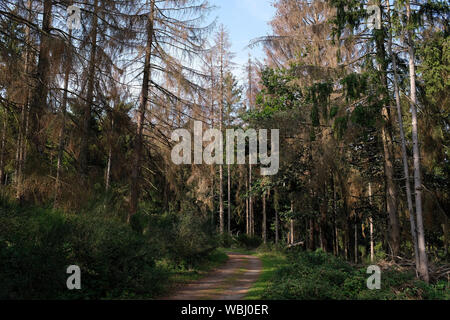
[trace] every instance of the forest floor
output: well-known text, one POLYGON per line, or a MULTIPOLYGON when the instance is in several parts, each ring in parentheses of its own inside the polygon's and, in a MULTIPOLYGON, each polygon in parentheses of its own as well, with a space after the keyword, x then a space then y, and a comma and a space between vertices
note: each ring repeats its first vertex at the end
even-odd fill
POLYGON ((180 289, 172 295, 163 300, 240 300, 244 299, 252 286, 258 279, 262 270, 262 262, 257 256, 234 252, 227 252, 229 259, 225 264, 212 271, 203 278, 188 284, 180 289))

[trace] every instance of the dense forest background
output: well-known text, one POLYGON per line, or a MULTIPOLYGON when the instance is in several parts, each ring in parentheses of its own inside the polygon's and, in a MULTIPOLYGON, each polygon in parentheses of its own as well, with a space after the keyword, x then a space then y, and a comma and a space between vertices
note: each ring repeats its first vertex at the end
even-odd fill
POLYGON ((449 8, 447 1, 274 0, 276 13, 270 23, 273 34, 253 40, 250 46, 262 46, 267 56, 263 62, 250 58, 245 68, 246 81, 238 80, 226 26, 217 26, 209 16, 214 10, 206 1, 188 0, 12 0, 0 0, 0 273, 2 298, 127 298, 141 296, 156 297, 161 291, 169 268, 189 268, 219 246, 229 246, 236 241, 245 246, 301 247, 311 251, 319 249, 355 264, 387 260, 410 265, 424 283, 448 279, 450 211, 449 114, 450 65, 449 8), (274 176, 261 176, 259 165, 176 165, 171 161, 172 131, 182 127, 193 131, 194 121, 202 121, 204 129, 280 129, 280 172, 274 176), (84 271, 88 290, 81 293, 65 291, 67 265, 79 265, 84 271), (81 29, 67 28, 68 6, 81 7, 81 29), (379 8, 379 25, 366 22, 379 8))

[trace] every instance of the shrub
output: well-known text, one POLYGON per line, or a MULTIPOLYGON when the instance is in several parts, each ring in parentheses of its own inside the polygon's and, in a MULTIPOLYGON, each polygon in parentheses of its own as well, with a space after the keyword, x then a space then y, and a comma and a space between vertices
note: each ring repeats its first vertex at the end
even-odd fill
POLYGON ((0 274, 0 299, 77 299, 124 298, 131 292, 151 297, 158 293, 164 280, 164 273, 155 266, 155 260, 158 256, 158 251, 146 238, 134 232, 124 223, 83 215, 66 215, 42 209, 30 209, 26 211, 15 211, 0 215, 0 259, 1 263, 0 274), (81 269, 81 280, 82 290, 69 291, 66 286, 67 275, 66 270, 69 265, 78 265, 81 269))
POLYGON ((447 284, 441 283, 430 285, 416 279, 412 273, 393 270, 383 271, 381 290, 368 290, 366 284, 367 279, 366 268, 355 268, 343 260, 320 250, 313 252, 303 252, 299 250, 290 250, 288 254, 288 263, 276 271, 273 280, 262 295, 262 299, 274 299, 317 300, 332 299, 336 300, 359 299, 390 299, 449 299, 449 289, 447 284))

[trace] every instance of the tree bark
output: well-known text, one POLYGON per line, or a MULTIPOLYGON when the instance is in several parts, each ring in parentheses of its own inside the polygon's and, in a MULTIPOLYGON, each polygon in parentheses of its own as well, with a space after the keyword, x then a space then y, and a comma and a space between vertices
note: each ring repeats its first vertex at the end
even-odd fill
MULTIPOLYGON (((63 98, 61 108, 62 120, 61 127, 59 135, 58 152, 57 162, 56 177, 55 186, 54 203, 54 207, 57 207, 58 203, 59 190, 60 186, 60 180, 62 164, 62 160, 64 152, 65 144, 65 134, 67 106, 69 77, 70 77, 71 62, 72 62, 70 49, 68 49, 68 58, 66 62, 65 61, 66 65, 64 77, 64 87, 63 98)), ((69 30, 68 48, 70 48, 72 44, 72 30, 69 30)))
POLYGON ((151 74, 151 60, 153 40, 154 22, 155 0, 151 0, 150 5, 150 10, 147 22, 147 36, 146 51, 143 74, 143 82, 142 86, 140 104, 138 112, 138 117, 137 132, 134 145, 134 151, 133 167, 131 176, 130 195, 130 206, 127 221, 129 224, 132 216, 137 213, 140 190, 140 183, 141 165, 143 149, 143 134, 146 111, 148 105, 151 74))
POLYGON ((7 120, 7 115, 8 117, 6 110, 5 111, 3 122, 2 136, 1 140, 0 159, 0 185, 4 185, 5 177, 5 156, 6 140, 7 120))
MULTIPOLYGON (((395 258, 398 254, 400 249, 400 234, 398 217, 397 212, 397 194, 394 179, 393 153, 392 124, 392 119, 389 108, 388 101, 388 86, 386 72, 387 74, 387 66, 386 53, 384 45, 384 27, 380 30, 377 30, 376 43, 377 59, 379 63, 380 82, 384 89, 380 96, 380 100, 383 101, 382 114, 383 118, 381 131, 382 137, 384 156, 385 177, 386 181, 386 198, 387 210, 389 217, 390 230, 389 231, 392 249, 392 254, 395 258)), ((381 7, 381 0, 377 0, 377 5, 381 7)))
POLYGON ((262 229, 262 233, 263 243, 266 244, 267 242, 267 226, 266 205, 266 191, 264 191, 262 197, 262 208, 263 214, 262 229))
POLYGON ((228 180, 228 191, 227 189, 228 196, 227 194, 228 203, 227 207, 228 211, 228 234, 231 234, 231 170, 230 165, 227 166, 228 180))
POLYGON ((412 134, 413 146, 414 168, 415 201, 416 205, 417 231, 419 259, 419 264, 418 269, 420 277, 426 282, 429 282, 428 259, 427 255, 423 221, 422 202, 422 189, 420 155, 420 151, 418 131, 417 101, 416 90, 415 54, 411 30, 409 29, 411 25, 411 14, 410 1, 406 1, 407 17, 407 35, 409 58, 410 93, 412 120, 412 134))
POLYGON ((40 40, 41 41, 40 45, 35 87, 33 91, 30 107, 30 111, 33 115, 32 120, 32 124, 33 142, 39 154, 43 154, 45 142, 45 137, 43 137, 41 125, 42 118, 46 109, 47 100, 49 89, 48 83, 49 81, 50 59, 49 55, 50 47, 50 34, 52 27, 52 18, 53 0, 44 0, 42 23, 42 28, 40 40))
MULTIPOLYGON (((372 263, 374 260, 374 239, 373 234, 374 230, 373 223, 373 216, 371 212, 369 219, 370 237, 370 258, 372 263)), ((369 183, 369 200, 371 206, 372 204, 372 187, 370 181, 369 183)))
POLYGON ((278 244, 279 240, 279 223, 278 214, 278 210, 275 210, 275 243, 278 244))
MULTIPOLYGON (((15 176, 16 184, 16 198, 20 201, 22 200, 23 192, 22 188, 23 174, 23 169, 26 158, 26 154, 28 135, 28 126, 30 107, 30 99, 39 98, 34 96, 35 92, 31 93, 31 89, 27 87, 25 102, 22 107, 19 128, 17 144, 15 176)), ((30 47, 31 45, 30 32, 30 26, 25 26, 25 41, 29 47, 25 51, 25 74, 27 78, 31 72, 32 54, 30 47)), ((45 56, 48 55, 47 42, 48 41, 41 37, 41 45, 39 58, 40 68, 38 64, 38 71, 40 70, 44 73, 48 73, 48 66, 46 66, 46 60, 45 56)), ((44 10, 43 31, 44 28, 49 29, 51 24, 51 8, 46 7, 44 10)), ((27 4, 28 16, 28 20, 32 21, 32 0, 28 0, 27 4)), ((40 74, 38 73, 38 79, 37 78, 38 84, 42 84, 39 79, 40 74)), ((38 109, 35 106, 32 110, 38 109)), ((42 79, 47 79, 47 75, 42 79)), ((47 94, 45 90, 43 94, 47 94)))
POLYGON ((82 132, 80 152, 80 173, 84 179, 88 173, 89 144, 92 107, 94 98, 95 71, 97 56, 97 46, 98 24, 98 18, 97 14, 99 9, 98 0, 94 0, 94 8, 92 20, 92 26, 90 34, 91 42, 91 50, 90 54, 88 71, 87 92, 82 123, 82 132))
MULTIPOLYGON (((392 66, 394 75, 393 79, 395 99, 397 111, 398 122, 401 142, 403 167, 408 208, 410 220, 410 227, 415 256, 416 266, 418 270, 420 262, 419 258, 417 240, 417 234, 415 222, 415 214, 413 205, 411 188, 409 174, 409 169, 407 152, 406 141, 403 124, 402 108, 401 105, 399 89, 397 67, 397 61, 396 57, 393 53, 392 46, 392 31, 389 31, 388 48, 388 52, 392 59, 392 66)), ((387 10, 389 19, 389 25, 391 25, 390 20, 390 8, 391 7, 387 6, 387 10)))

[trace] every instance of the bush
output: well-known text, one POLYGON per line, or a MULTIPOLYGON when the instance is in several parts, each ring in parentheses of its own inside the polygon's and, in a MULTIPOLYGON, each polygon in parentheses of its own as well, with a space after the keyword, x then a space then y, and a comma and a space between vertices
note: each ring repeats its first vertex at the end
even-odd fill
POLYGON ((174 264, 182 268, 196 265, 208 257, 208 254, 219 246, 219 237, 212 231, 209 219, 188 212, 179 214, 172 213, 156 214, 149 214, 141 213, 135 216, 132 223, 134 229, 150 239, 158 248, 161 255, 168 259, 174 264))
POLYGON ((75 299, 126 298, 131 297, 130 293, 152 297, 160 291, 165 277, 164 272, 155 266, 155 260, 158 256, 158 251, 148 239, 132 231, 129 226, 119 222, 83 215, 65 215, 42 209, 33 209, 25 212, 15 211, 2 212, 0 219, 0 259, 1 263, 0 274, 0 299, 75 299), (82 290, 69 291, 66 286, 67 277, 66 270, 69 265, 78 265, 81 269, 81 280, 82 290))
POLYGON ((296 250, 288 252, 288 264, 277 270, 272 281, 262 296, 263 299, 287 300, 321 300, 332 299, 336 300, 359 299, 435 299, 448 299, 449 295, 448 285, 442 283, 434 285, 429 285, 414 278, 414 274, 395 270, 383 271, 381 290, 368 290, 366 284, 367 279, 366 268, 356 269, 343 260, 320 250, 313 252, 304 252, 296 250))

